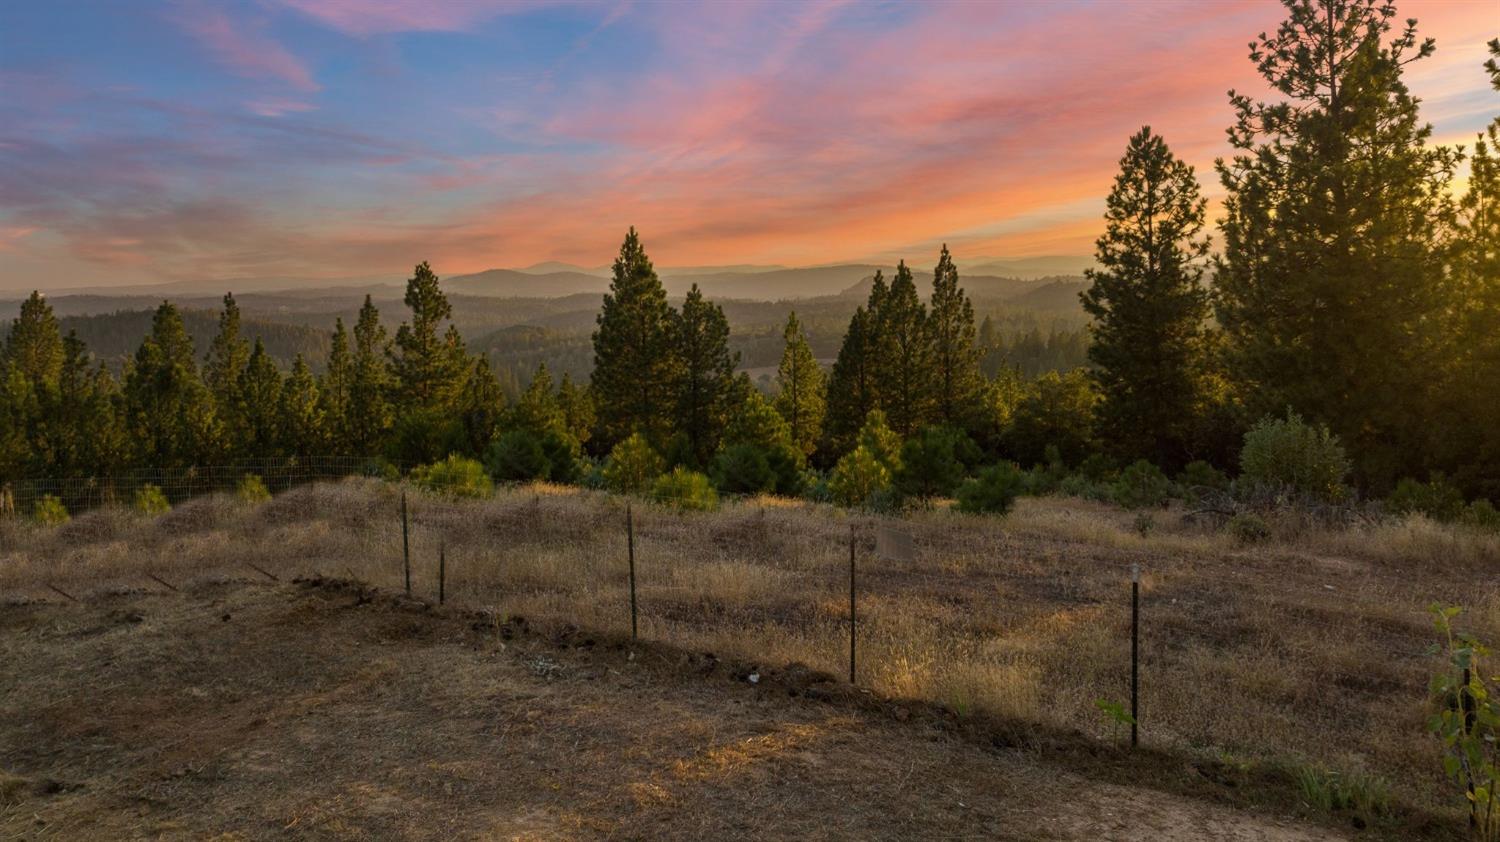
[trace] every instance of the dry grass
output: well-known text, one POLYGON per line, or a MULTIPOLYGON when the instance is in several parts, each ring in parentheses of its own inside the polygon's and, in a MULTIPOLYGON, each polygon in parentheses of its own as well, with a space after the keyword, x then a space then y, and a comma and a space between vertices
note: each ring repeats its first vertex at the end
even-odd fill
MULTIPOLYGON (((817 505, 763 499, 734 503, 713 514, 681 513, 635 504, 641 635, 679 647, 778 665, 797 663, 841 676, 847 669, 847 542, 851 523, 860 536, 860 683, 883 695, 939 702, 962 714, 980 711, 1119 739, 1094 700, 1128 700, 1128 569, 1143 565, 1142 739, 1167 750, 1293 767, 1316 764, 1386 777, 1397 799, 1452 816, 1455 803, 1423 725, 1433 637, 1425 606, 1434 601, 1463 605, 1472 630, 1500 641, 1500 540, 1418 520, 1347 531, 1278 528, 1272 542, 1251 548, 1170 512, 1156 515, 1157 528, 1143 538, 1126 511, 1074 499, 1024 499, 1006 520, 969 518, 938 509, 904 519, 921 550, 918 562, 901 564, 871 558, 872 519, 817 505)), ((175 583, 256 577, 249 563, 286 577, 312 573, 354 577, 391 590, 403 586, 397 489, 366 480, 296 489, 257 507, 221 498, 197 499, 151 521, 120 511, 93 511, 51 531, 8 523, 0 557, 0 592, 55 599, 44 582, 75 592, 160 588, 146 574, 175 583)), ((449 600, 531 620, 618 633, 629 629, 624 500, 574 489, 540 487, 506 491, 482 503, 411 494, 413 591, 434 596, 438 544, 447 546, 449 600)))

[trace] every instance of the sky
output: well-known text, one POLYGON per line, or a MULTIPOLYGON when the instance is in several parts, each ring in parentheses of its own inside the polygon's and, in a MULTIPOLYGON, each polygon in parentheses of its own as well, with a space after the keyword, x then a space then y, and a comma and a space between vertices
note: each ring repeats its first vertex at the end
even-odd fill
MULTIPOLYGON (((611 260, 628 226, 635 225, 657 265, 764 264, 805 265, 902 258, 929 266, 944 241, 960 260, 1089 253, 1102 228, 1103 203, 1130 133, 1150 124, 1197 172, 1210 198, 1219 193, 1212 160, 1227 153, 1228 89, 1263 94, 1246 45, 1284 17, 1275 0, 1096 0, 1092 2, 492 2, 488 0, 9 1, 0 4, 0 290, 250 278, 404 278, 423 259, 444 275, 557 260, 595 267, 611 260)), ((1399 0, 1397 9, 1437 41, 1437 55, 1408 67, 1407 79, 1440 143, 1467 143, 1500 109, 1481 67, 1487 39, 1500 36, 1500 6, 1491 0, 1399 0)))

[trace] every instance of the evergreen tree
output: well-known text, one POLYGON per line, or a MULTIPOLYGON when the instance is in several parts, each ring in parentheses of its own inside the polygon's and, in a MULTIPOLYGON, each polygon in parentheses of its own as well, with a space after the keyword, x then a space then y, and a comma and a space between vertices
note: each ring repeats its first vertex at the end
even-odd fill
POLYGON ((880 386, 881 408, 886 412, 893 430, 903 438, 911 435, 931 418, 933 373, 934 364, 927 312, 918 295, 912 274, 903 261, 898 266, 888 292, 877 311, 875 334, 875 376, 880 386))
POLYGON ((411 312, 411 320, 398 328, 390 355, 399 406, 402 413, 442 412, 452 408, 469 372, 469 361, 461 339, 454 326, 450 325, 446 333, 440 333, 443 322, 451 317, 452 308, 439 286, 439 279, 424 261, 415 267, 413 277, 408 281, 404 302, 411 312))
POLYGON ((283 385, 281 375, 274 361, 266 351, 262 340, 257 338, 240 377, 238 388, 240 402, 237 413, 241 426, 239 433, 241 437, 240 445, 244 452, 257 457, 276 455, 280 452, 279 444, 283 441, 281 418, 283 385))
POLYGON ((1097 240, 1096 260, 1101 268, 1087 271, 1092 286, 1080 294, 1084 309, 1094 318, 1089 356, 1103 396, 1098 416, 1103 440, 1128 462, 1143 458, 1175 472, 1195 457, 1193 435, 1203 396, 1206 359, 1204 323, 1210 310, 1207 293, 1201 284, 1202 260, 1209 249, 1208 237, 1201 237, 1206 205, 1191 167, 1173 155, 1164 141, 1147 126, 1131 138, 1106 205, 1106 233, 1097 240))
POLYGON ((63 340, 64 354, 54 405, 47 410, 53 432, 47 474, 70 477, 111 475, 121 467, 127 454, 128 440, 117 416, 118 388, 105 365, 94 367, 88 349, 73 331, 63 340))
POLYGON ((935 270, 928 324, 932 346, 932 370, 930 378, 934 391, 933 419, 938 423, 958 429, 971 430, 977 421, 975 416, 984 382, 979 369, 979 356, 973 307, 960 284, 957 270, 945 243, 935 270))
POLYGON ((54 463, 57 431, 53 429, 49 410, 56 406, 59 379, 62 373, 65 351, 57 320, 51 307, 40 293, 34 291, 23 303, 0 352, 0 371, 4 376, 4 413, 0 420, 6 422, 8 435, 0 432, 0 462, 11 471, 38 476, 47 476, 54 463))
POLYGON ((677 361, 674 388, 676 429, 684 436, 693 469, 703 469, 717 449, 735 399, 735 370, 739 361, 738 353, 731 354, 727 346, 729 326, 722 309, 704 299, 697 285, 693 284, 680 310, 671 317, 674 355, 677 361))
POLYGON ((787 422, 793 442, 805 457, 813 453, 821 433, 826 409, 824 375, 815 358, 794 310, 789 316, 784 331, 784 348, 777 374, 779 389, 774 405, 787 422))
POLYGON ((349 454, 355 424, 351 414, 353 406, 352 394, 355 377, 354 360, 350 350, 348 333, 341 318, 338 318, 331 342, 326 369, 319 381, 318 388, 320 405, 327 445, 330 453, 339 454, 349 454))
POLYGON ((232 293, 226 293, 223 299, 223 308, 219 316, 218 331, 210 345, 203 370, 203 378, 215 400, 217 413, 224 426, 230 451, 240 450, 244 433, 243 421, 239 415, 240 398, 238 391, 241 376, 248 362, 250 352, 248 343, 240 335, 241 313, 232 293))
POLYGON ((493 438, 505 404, 504 395, 486 357, 482 353, 473 359, 468 376, 459 399, 459 411, 465 444, 471 453, 477 456, 483 454, 493 438))
POLYGON ((360 455, 373 455, 381 449, 393 423, 394 413, 391 398, 393 386, 387 362, 390 345, 386 331, 380 321, 378 310, 368 294, 358 316, 354 332, 355 341, 349 397, 350 401, 347 426, 348 446, 351 452, 360 455))
POLYGON ((830 460, 850 449, 869 412, 880 406, 880 392, 876 362, 879 340, 880 307, 889 293, 881 272, 877 270, 866 306, 857 308, 846 331, 829 379, 827 389, 822 451, 830 460))
POLYGON ((294 361, 292 371, 281 387, 278 417, 280 442, 282 451, 295 457, 304 464, 313 457, 326 453, 328 448, 326 418, 321 404, 317 382, 302 355, 298 354, 294 361))
POLYGON ((3 356, 5 362, 16 370, 34 390, 55 388, 62 369, 64 354, 62 335, 53 310, 39 291, 35 291, 22 303, 18 317, 12 321, 11 329, 6 339, 3 356))
POLYGON ((1422 470, 1433 358, 1448 298, 1438 247, 1451 210, 1446 191, 1457 159, 1453 150, 1429 145, 1431 127, 1418 121, 1417 102, 1401 81, 1404 66, 1433 52, 1432 40, 1418 41, 1413 20, 1386 42, 1396 10, 1387 0, 1283 0, 1289 15, 1274 35, 1258 37, 1250 56, 1271 87, 1288 99, 1268 104, 1230 93, 1237 118, 1229 137, 1238 154, 1217 166, 1227 194, 1221 226, 1225 245, 1216 269, 1217 315, 1227 335, 1230 367, 1256 412, 1278 412, 1289 406, 1332 428, 1351 448, 1363 478, 1379 487, 1422 470))
POLYGON ((596 398, 599 446, 607 449, 636 431, 641 431, 654 446, 661 446, 670 435, 679 367, 673 349, 672 313, 664 290, 633 226, 629 231, 614 264, 610 292, 605 295, 593 337, 594 363, 591 386, 596 398))
MULTIPOLYGON (((1459 218, 1453 262, 1458 291, 1460 323, 1449 351, 1453 362, 1444 390, 1445 396, 1443 410, 1434 414, 1435 449, 1456 483, 1469 494, 1500 502, 1500 117, 1495 118, 1476 140, 1471 158, 1468 188, 1459 203, 1459 218)), ((1490 57, 1485 64, 1493 88, 1500 92, 1500 38, 1488 42, 1490 57)))
POLYGON ((596 415, 592 393, 588 388, 575 385, 569 374, 565 372, 558 389, 557 401, 563 416, 568 435, 581 446, 589 443, 596 423, 596 415))
POLYGON ((210 464, 219 453, 221 433, 212 395, 202 381, 197 370, 193 345, 178 311, 168 302, 163 302, 154 314, 151 331, 141 344, 126 375, 123 391, 125 421, 133 443, 133 457, 142 466, 154 468, 179 468, 197 464, 210 464))
POLYGON ((567 434, 568 422, 554 389, 550 373, 543 362, 538 367, 529 384, 509 413, 508 426, 528 430, 538 437, 549 432, 567 434))

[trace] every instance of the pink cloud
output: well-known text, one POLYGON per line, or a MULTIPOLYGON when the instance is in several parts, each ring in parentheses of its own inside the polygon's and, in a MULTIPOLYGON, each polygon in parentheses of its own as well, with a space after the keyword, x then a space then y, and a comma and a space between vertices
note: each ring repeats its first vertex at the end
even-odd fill
POLYGON ((182 5, 173 17, 177 24, 196 39, 221 63, 236 73, 249 78, 278 80, 299 91, 312 92, 320 89, 307 65, 284 47, 265 34, 261 25, 254 21, 232 19, 218 6, 200 3, 182 5))
POLYGON ((343 33, 360 37, 383 33, 429 31, 463 31, 489 18, 554 4, 516 0, 440 0, 436 2, 411 2, 407 0, 278 0, 282 4, 343 33))

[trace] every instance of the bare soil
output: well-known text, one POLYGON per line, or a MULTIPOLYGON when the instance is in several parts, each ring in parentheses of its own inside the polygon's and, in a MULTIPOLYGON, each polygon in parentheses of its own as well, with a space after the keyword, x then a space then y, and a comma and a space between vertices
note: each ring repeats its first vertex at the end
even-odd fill
POLYGON ((956 715, 918 702, 889 702, 805 667, 747 663, 565 627, 535 627, 523 619, 433 606, 345 581, 222 581, 166 589, 0 603, 0 839, 690 839, 1309 840, 1406 836, 1413 826, 1353 832, 1338 816, 1303 815, 1281 782, 1238 777, 1234 769, 1149 751, 1130 753, 1081 734, 1049 733, 956 715))

